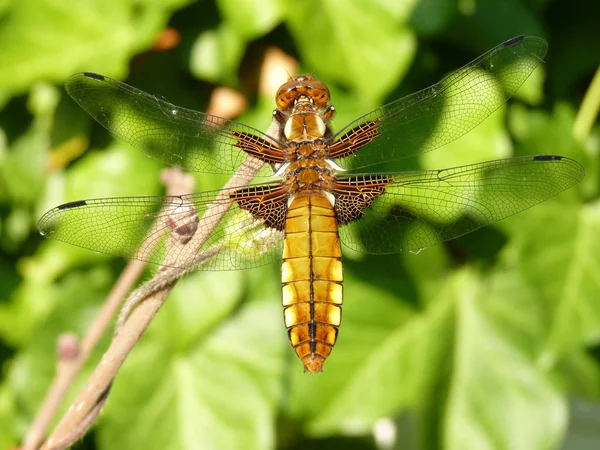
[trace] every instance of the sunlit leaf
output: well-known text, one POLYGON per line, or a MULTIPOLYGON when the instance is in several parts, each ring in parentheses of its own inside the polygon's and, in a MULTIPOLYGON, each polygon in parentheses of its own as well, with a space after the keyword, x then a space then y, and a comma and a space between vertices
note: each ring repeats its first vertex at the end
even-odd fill
POLYGON ((244 44, 240 36, 230 26, 223 25, 217 29, 205 31, 198 36, 192 49, 190 61, 190 70, 196 77, 215 83, 219 82, 229 85, 236 85, 238 81, 236 72, 239 62, 243 56, 244 44))
POLYGON ((281 18, 283 11, 284 0, 267 0, 259 2, 251 0, 219 0, 218 4, 224 19, 235 32, 246 40, 250 40, 267 33, 274 27, 281 18))
POLYGON ((448 340, 441 337, 448 332, 448 304, 442 301, 422 313, 412 311, 393 296, 358 283, 347 281, 343 325, 335 348, 325 366, 323 375, 307 377, 300 374, 294 374, 291 408, 293 414, 308 421, 308 431, 315 435, 329 435, 342 432, 366 433, 378 418, 392 414, 400 408, 416 405, 432 379, 437 362, 447 350, 448 340))
POLYGON ((184 4, 186 0, 171 0, 167 2, 158 2, 151 0, 141 2, 112 0, 99 2, 89 0, 78 2, 77 7, 61 2, 28 0, 12 3, 10 14, 5 14, 0 29, 0 45, 3 50, 0 56, 0 64, 3 68, 0 78, 0 89, 12 92, 23 92, 35 80, 45 79, 58 82, 74 72, 103 69, 102 73, 122 76, 126 74, 129 58, 134 54, 151 46, 154 38, 165 24, 170 12, 184 4))
POLYGON ((506 448, 517 449, 550 448, 556 446, 566 426, 566 404, 545 373, 522 348, 514 343, 514 329, 506 324, 505 320, 497 315, 493 307, 496 296, 501 293, 512 295, 512 302, 521 295, 527 295, 527 291, 517 290, 495 292, 494 285, 487 289, 470 273, 461 273, 456 278, 457 320, 457 333, 454 345, 454 361, 444 427, 444 449, 480 449, 506 448))
MULTIPOLYGON (((110 274, 106 267, 97 267, 87 271, 83 270, 73 272, 63 278, 57 283, 38 282, 33 280, 24 281, 13 295, 8 307, 0 309, 0 332, 3 340, 19 350, 7 368, 6 379, 18 402, 22 414, 33 416, 38 409, 55 374, 57 362, 57 343, 60 335, 64 333, 74 333, 79 338, 85 334, 98 310, 98 303, 108 291, 112 282, 110 274)), ((88 366, 69 392, 73 396, 89 372, 88 366)), ((97 361, 106 344, 101 343, 95 350, 91 357, 91 361, 97 361)), ((106 338, 111 334, 108 330, 106 338)))
POLYGON ((552 365, 556 358, 585 343, 591 344, 600 342, 600 305, 597 294, 600 289, 600 268, 597 257, 600 252, 600 207, 598 203, 582 206, 553 203, 545 207, 532 210, 529 220, 521 224, 519 239, 514 242, 510 257, 515 259, 523 273, 539 291, 553 308, 552 315, 549 319, 547 351, 543 356, 545 364, 552 365))
POLYGON ((0 385, 0 448, 16 448, 18 441, 18 437, 15 432, 16 404, 14 393, 7 384, 4 383, 0 385))
POLYGON ((407 26, 403 24, 380 5, 361 1, 307 0, 293 5, 289 11, 287 22, 299 48, 301 54, 309 65, 310 69, 318 73, 321 78, 332 80, 357 90, 360 96, 379 101, 390 91, 407 70, 416 49, 416 43, 413 34, 407 26), (369 33, 370 39, 366 40, 361 37, 369 33), (309 31, 306 24, 310 24, 309 31))
MULTIPOLYGON (((240 288, 245 277, 239 272, 234 275, 230 273, 195 274, 176 289, 154 327, 136 348, 118 377, 103 418, 100 442, 111 448, 131 448, 141 444, 146 448, 235 448, 262 449, 274 447, 274 423, 278 392, 278 377, 282 374, 281 353, 283 347, 280 309, 273 296, 243 304, 240 288), (136 405, 135 414, 131 414, 131 405, 136 405)), ((262 271, 257 278, 263 279, 269 272, 262 271)), ((263 287, 277 285, 263 282, 263 287)), ((269 290, 276 296, 277 288, 269 290)))

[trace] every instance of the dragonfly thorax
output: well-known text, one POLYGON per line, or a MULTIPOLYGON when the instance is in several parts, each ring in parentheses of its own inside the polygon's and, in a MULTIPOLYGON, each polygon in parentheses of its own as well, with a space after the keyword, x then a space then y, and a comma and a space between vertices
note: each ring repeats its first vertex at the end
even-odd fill
POLYGON ((289 141, 310 141, 324 137, 327 131, 327 126, 325 122, 315 110, 315 107, 310 98, 302 96, 294 106, 290 115, 287 119, 284 126, 284 136, 289 141))
POLYGON ((288 164, 285 171, 284 178, 284 185, 286 185, 290 193, 297 193, 301 191, 316 190, 321 190, 330 191, 333 189, 334 177, 334 171, 325 159, 302 159, 288 164))

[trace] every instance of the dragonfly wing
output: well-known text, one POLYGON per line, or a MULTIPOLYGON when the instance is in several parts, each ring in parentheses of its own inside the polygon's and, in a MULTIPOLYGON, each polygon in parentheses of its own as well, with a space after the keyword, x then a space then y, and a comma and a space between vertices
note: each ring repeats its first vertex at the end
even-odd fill
MULTIPOLYGON (((255 129, 240 123, 209 114, 178 107, 162 99, 105 76, 91 73, 81 73, 71 76, 66 83, 66 90, 76 102, 102 125, 118 137, 129 143, 151 157, 167 164, 196 172, 230 174, 238 168, 247 156, 242 148, 263 147, 273 154, 279 152, 280 144, 273 138, 255 129)), ((273 173, 271 168, 267 166, 260 171, 259 176, 269 176, 273 173)))
MULTIPOLYGON (((361 218, 340 227, 340 238, 347 247, 360 252, 382 254, 403 251, 417 251, 463 235, 527 209, 573 186, 584 177, 584 169, 576 161, 558 156, 527 156, 500 160, 440 170, 368 175, 349 175, 338 178, 342 184, 355 186, 363 182, 368 185, 385 185, 385 192, 379 193, 371 188, 367 207, 358 214, 361 218)), ((339 193, 335 193, 339 204, 357 204, 349 200, 339 202, 339 193)))
POLYGON ((466 134, 506 102, 519 88, 541 62, 547 50, 546 40, 532 36, 521 36, 499 45, 463 67, 447 76, 435 85, 385 105, 361 117, 337 133, 331 140, 332 158, 341 158, 338 163, 349 170, 401 159, 436 149, 466 134))
MULTIPOLYGON (((50 210, 39 221, 40 232, 45 236, 102 253, 137 259, 156 264, 164 264, 172 267, 189 268, 203 251, 214 256, 197 269, 204 270, 223 270, 244 269, 264 265, 281 258, 283 232, 265 226, 264 221, 260 220, 227 198, 215 199, 222 191, 209 191, 189 195, 166 197, 126 197, 85 200, 68 203, 50 210), (207 238, 199 241, 193 241, 204 234, 207 238), (169 261, 163 261, 169 249, 169 261)), ((247 186, 238 189, 248 190, 247 186)))

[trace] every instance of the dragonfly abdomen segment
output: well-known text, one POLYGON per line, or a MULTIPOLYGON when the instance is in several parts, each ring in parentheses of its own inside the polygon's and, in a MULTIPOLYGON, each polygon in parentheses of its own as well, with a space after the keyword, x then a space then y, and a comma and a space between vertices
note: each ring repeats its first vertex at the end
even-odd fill
POLYGON ((322 370, 323 363, 329 355, 336 341, 339 327, 341 322, 343 290, 342 285, 343 279, 340 243, 338 233, 338 225, 333 206, 320 191, 299 194, 290 204, 286 221, 282 273, 284 318, 291 344, 308 372, 318 372, 322 370))

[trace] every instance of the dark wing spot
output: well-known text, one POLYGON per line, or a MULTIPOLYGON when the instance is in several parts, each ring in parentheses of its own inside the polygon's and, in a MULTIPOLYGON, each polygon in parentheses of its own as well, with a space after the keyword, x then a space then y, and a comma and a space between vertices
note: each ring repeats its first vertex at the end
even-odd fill
POLYGON ((563 157, 562 156, 550 155, 537 155, 533 157, 534 162, 535 161, 557 161, 562 160, 563 157))
POLYGON ((75 208, 87 205, 86 201, 84 200, 78 200, 80 201, 75 201, 63 204, 58 206, 57 209, 60 210, 75 208))
POLYGON ((102 81, 105 81, 105 77, 102 75, 94 73, 89 72, 85 72, 83 73, 86 77, 102 81))
POLYGON ((504 48, 509 47, 521 41, 526 37, 522 35, 510 39, 506 41, 502 44, 504 48))

